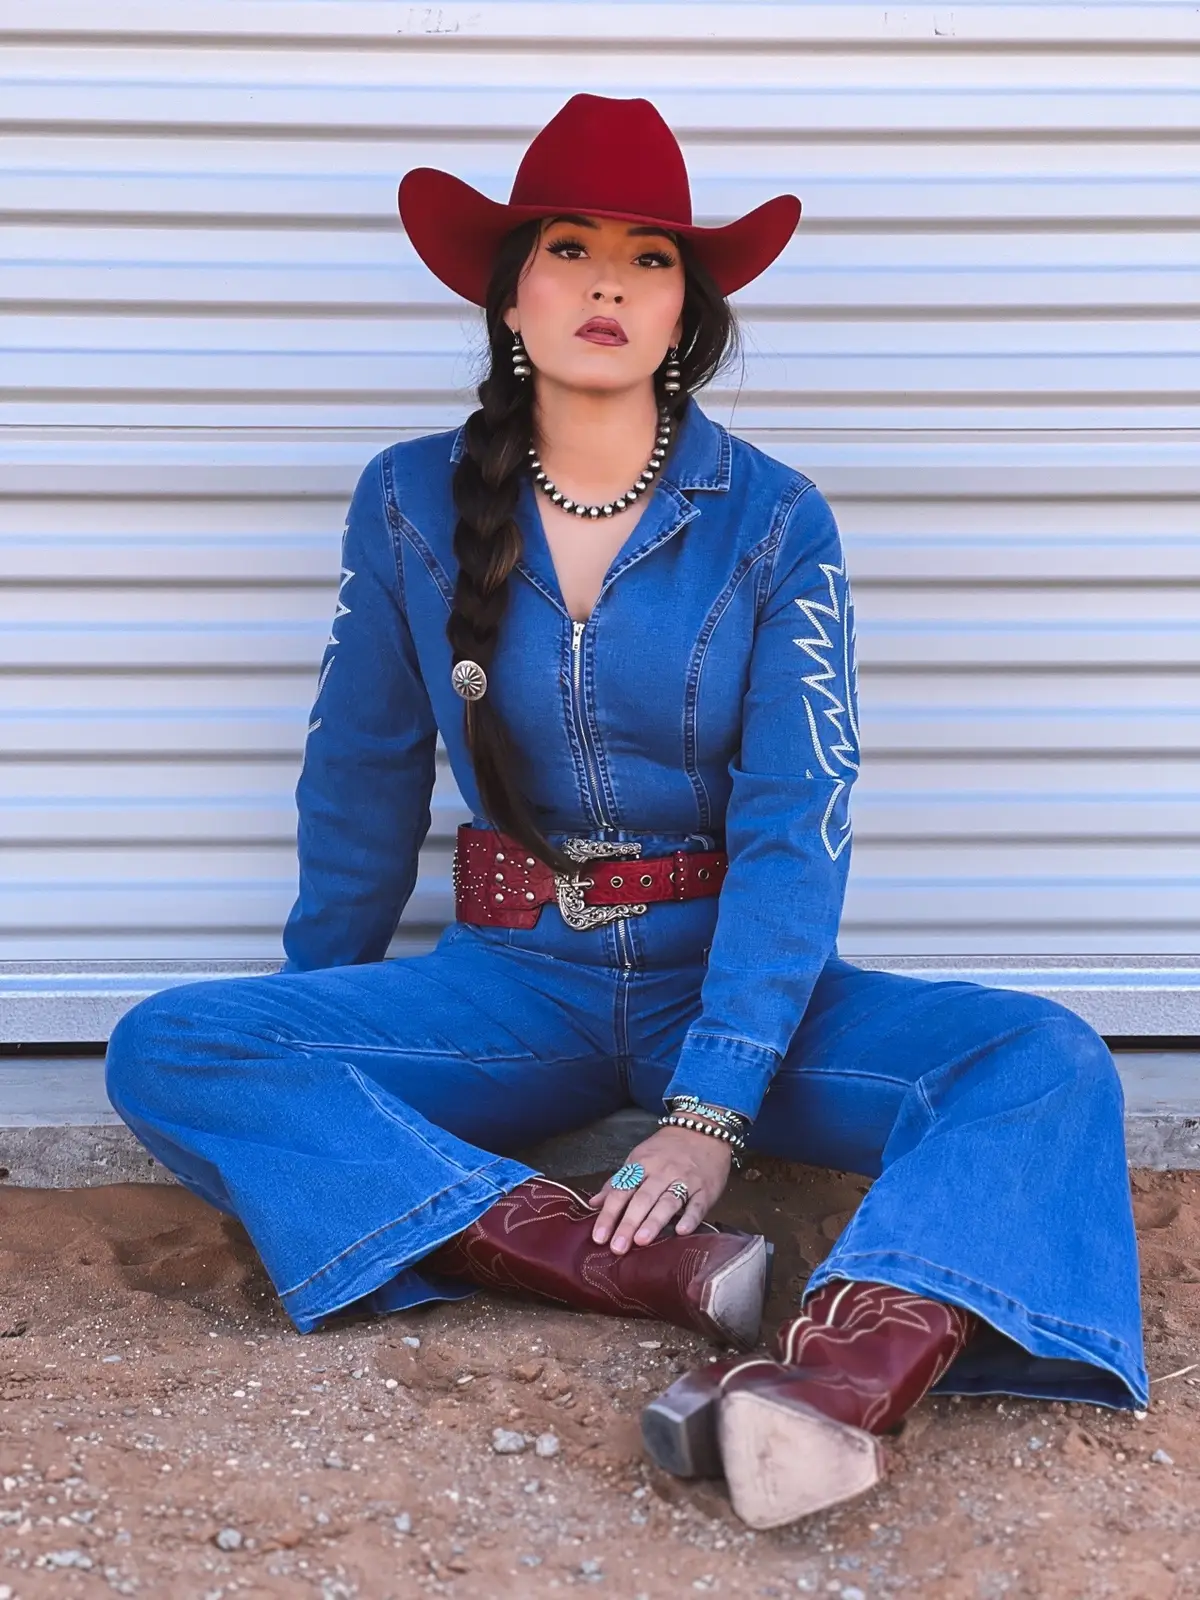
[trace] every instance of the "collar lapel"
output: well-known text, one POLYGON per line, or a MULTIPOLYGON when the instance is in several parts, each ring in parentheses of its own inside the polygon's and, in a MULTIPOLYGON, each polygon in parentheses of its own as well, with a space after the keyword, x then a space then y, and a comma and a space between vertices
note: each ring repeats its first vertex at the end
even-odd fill
MULTIPOLYGON (((679 425, 670 457, 651 492, 641 518, 612 561, 602 584, 597 604, 611 584, 624 571, 674 535, 701 512, 686 496, 696 492, 729 492, 732 452, 728 432, 705 416, 691 398, 679 425)), ((528 476, 523 476, 515 514, 525 547, 515 569, 538 588, 564 616, 568 615, 540 515, 536 490, 528 476)))

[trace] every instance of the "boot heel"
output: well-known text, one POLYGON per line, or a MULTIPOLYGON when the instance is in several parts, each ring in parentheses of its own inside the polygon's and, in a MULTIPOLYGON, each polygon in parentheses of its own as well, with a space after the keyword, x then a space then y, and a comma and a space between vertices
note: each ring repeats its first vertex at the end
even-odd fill
POLYGON ((650 1457, 664 1470, 682 1478, 718 1478, 722 1472, 717 1429, 719 1389, 716 1383, 704 1381, 703 1369, 698 1373, 685 1375, 643 1410, 641 1420, 643 1442, 650 1457))

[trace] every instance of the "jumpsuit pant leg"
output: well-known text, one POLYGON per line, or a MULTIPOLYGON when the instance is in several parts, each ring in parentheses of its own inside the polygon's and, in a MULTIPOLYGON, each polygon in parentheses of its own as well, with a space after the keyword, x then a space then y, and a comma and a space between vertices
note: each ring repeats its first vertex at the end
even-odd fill
MULTIPOLYGON (((878 1281, 972 1309, 988 1324, 938 1384, 939 1393, 1004 1393, 1132 1407, 1147 1404, 1136 1240, 1125 1155, 1122 1089, 1110 1052, 1091 1026, 1058 1003, 1027 994, 963 981, 933 982, 858 968, 835 957, 828 963, 755 1123, 751 1148, 782 1158, 859 1173, 875 1180, 832 1250, 805 1287, 806 1297, 831 1278, 878 1281)), ((639 1056, 632 1084, 640 1104, 655 1107, 679 1042, 678 998, 651 983, 638 1006, 639 1056)))
POLYGON ((242 1221, 294 1326, 306 1333, 331 1313, 363 1297, 379 1313, 471 1291, 414 1271, 414 1263, 471 1223, 533 1170, 505 1154, 593 1120, 629 1102, 612 1048, 613 978, 606 968, 563 962, 515 963, 465 925, 455 925, 428 955, 304 973, 193 982, 149 996, 118 1021, 107 1050, 106 1085, 111 1103, 147 1149, 195 1193, 242 1221))

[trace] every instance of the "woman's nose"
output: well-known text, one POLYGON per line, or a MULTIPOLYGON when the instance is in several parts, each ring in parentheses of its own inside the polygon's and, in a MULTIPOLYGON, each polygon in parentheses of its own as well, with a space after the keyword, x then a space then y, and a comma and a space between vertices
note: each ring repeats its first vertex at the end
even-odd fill
POLYGON ((624 299, 623 291, 615 285, 596 285, 591 292, 592 299, 597 302, 610 301, 618 306, 624 299))

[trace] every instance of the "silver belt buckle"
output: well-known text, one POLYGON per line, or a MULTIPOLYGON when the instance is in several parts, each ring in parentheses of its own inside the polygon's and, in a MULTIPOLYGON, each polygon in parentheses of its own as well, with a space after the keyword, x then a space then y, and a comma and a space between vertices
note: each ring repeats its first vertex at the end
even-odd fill
MULTIPOLYGON (((583 878, 577 873, 570 875, 555 873, 554 880, 557 903, 564 921, 570 927, 577 930, 585 930, 629 916, 643 914, 649 909, 645 903, 587 906, 584 901, 584 890, 594 883, 593 879, 583 878)), ((623 842, 598 841, 582 838, 570 838, 563 841, 561 848, 573 860, 584 862, 590 860, 640 856, 642 848, 641 841, 623 842)))

